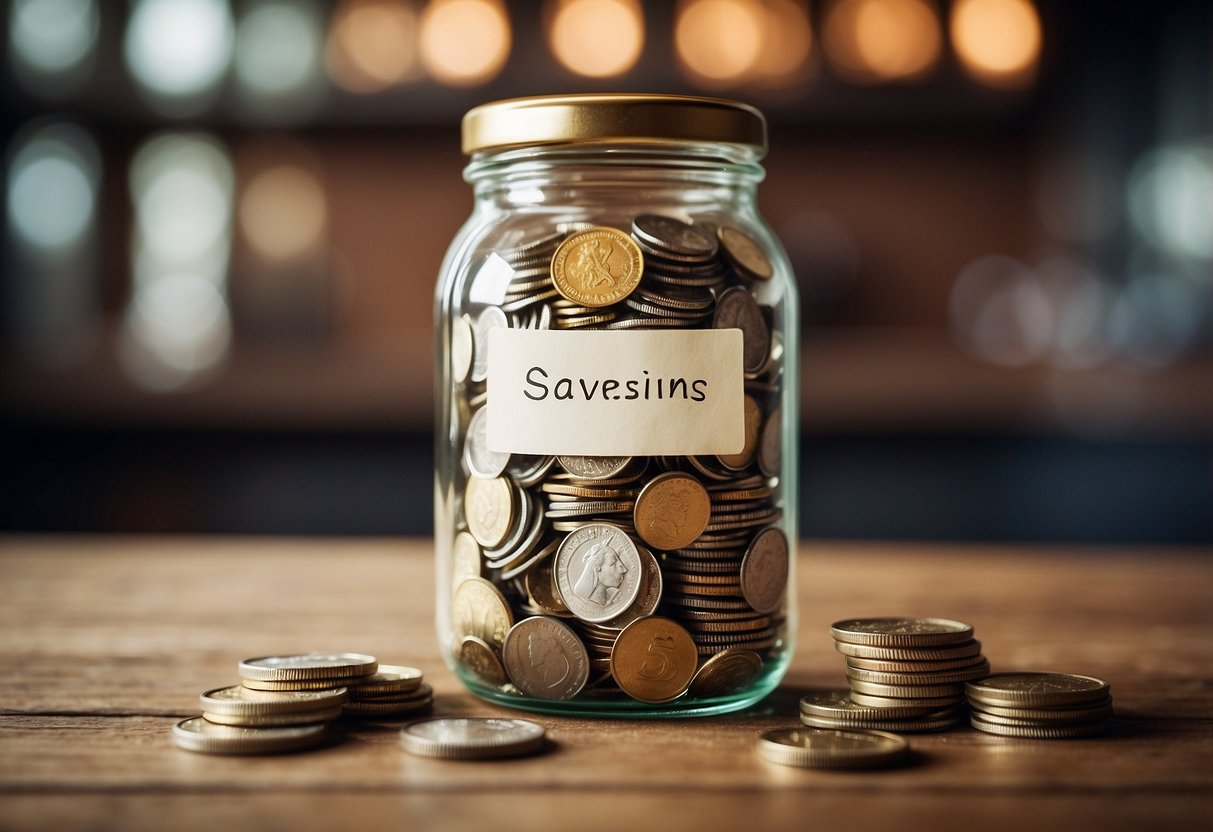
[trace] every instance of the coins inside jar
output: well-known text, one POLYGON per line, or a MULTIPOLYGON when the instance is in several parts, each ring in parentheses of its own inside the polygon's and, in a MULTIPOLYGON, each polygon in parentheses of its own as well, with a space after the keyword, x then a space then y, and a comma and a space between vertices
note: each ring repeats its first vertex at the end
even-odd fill
POLYGON ((483 252, 466 304, 457 314, 471 334, 470 360, 461 324, 451 411, 460 415, 452 556, 452 651, 458 669, 473 688, 554 701, 593 696, 596 701, 631 698, 648 703, 737 695, 754 686, 785 648, 787 591, 792 553, 783 527, 782 402, 786 383, 780 331, 781 311, 771 258, 752 233, 727 223, 687 221, 685 217, 643 212, 617 227, 566 222, 483 252), (735 329, 741 331, 744 445, 729 454, 649 456, 506 453, 488 446, 488 332, 497 329, 735 329))

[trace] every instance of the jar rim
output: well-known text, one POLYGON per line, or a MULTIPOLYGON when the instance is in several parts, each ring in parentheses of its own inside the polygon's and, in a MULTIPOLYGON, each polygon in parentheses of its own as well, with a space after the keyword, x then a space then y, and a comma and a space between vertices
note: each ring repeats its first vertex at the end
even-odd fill
POLYGON ((462 149, 465 154, 530 145, 723 143, 749 147, 760 157, 767 151, 766 121, 760 110, 747 104, 727 99, 663 94, 600 93, 588 94, 537 96, 501 100, 479 105, 466 113, 462 122, 462 149))

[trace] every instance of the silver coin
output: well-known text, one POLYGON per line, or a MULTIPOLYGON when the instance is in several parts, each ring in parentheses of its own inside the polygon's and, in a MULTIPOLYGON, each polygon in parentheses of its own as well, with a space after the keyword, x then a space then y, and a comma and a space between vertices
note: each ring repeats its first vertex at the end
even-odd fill
POLYGON ((457 384, 461 384, 466 381, 471 370, 474 350, 474 338, 471 324, 466 314, 452 319, 450 351, 450 361, 452 380, 457 384))
POLYGON ((620 615, 605 622, 604 625, 613 629, 622 629, 636 619, 653 614, 662 600, 664 587, 662 569, 655 556, 647 548, 637 547, 644 565, 644 574, 636 600, 620 615))
POLYGON ((473 328, 473 356, 471 378, 472 382, 482 382, 487 378, 488 368, 488 333, 493 328, 499 327, 508 328, 509 322, 504 311, 494 305, 482 310, 476 319, 473 328))
POLYGON ((486 718, 439 718, 420 721, 407 726, 400 731, 401 743, 405 750, 417 755, 450 759, 481 759, 523 755, 537 751, 543 747, 545 731, 541 725, 527 720, 490 717, 486 718))
POLYGON ((605 523, 586 523, 568 534, 558 549, 553 570, 561 599, 577 618, 591 622, 605 622, 618 616, 630 607, 639 593, 643 569, 639 553, 635 544, 618 526, 605 523))
POLYGON ((535 616, 519 621, 508 633, 502 648, 502 657, 505 669, 511 681, 524 694, 545 700, 565 700, 573 698, 584 688, 589 676, 589 658, 585 647, 577 635, 569 626, 554 618, 535 616))
POLYGON ((580 479, 591 480, 603 480, 617 477, 631 462, 633 458, 626 456, 611 456, 607 457, 585 456, 558 456, 557 460, 561 467, 570 474, 580 479))
POLYGON ((469 471, 477 476, 492 479, 502 474, 510 460, 510 453, 491 451, 488 445, 488 407, 485 406, 476 411, 472 416, 467 429, 465 442, 464 457, 469 471))

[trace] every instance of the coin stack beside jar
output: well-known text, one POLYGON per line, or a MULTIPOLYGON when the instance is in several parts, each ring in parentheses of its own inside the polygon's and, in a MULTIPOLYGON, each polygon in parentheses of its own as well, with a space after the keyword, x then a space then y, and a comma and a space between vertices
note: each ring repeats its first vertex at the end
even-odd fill
POLYGON ((184 720, 173 727, 175 743, 188 750, 213 753, 244 754, 290 751, 312 746, 324 740, 326 726, 340 716, 368 716, 399 717, 429 709, 433 697, 419 670, 401 666, 379 665, 374 656, 356 653, 312 654, 251 658, 238 663, 242 684, 205 691, 200 697, 203 716, 184 720))
POLYGON ((961 719, 966 682, 986 677, 991 669, 970 625, 949 619, 885 617, 838 621, 831 628, 836 650, 845 656, 849 693, 825 692, 805 697, 801 704, 802 722, 820 727, 850 727, 905 731, 941 730, 958 724, 961 719))
POLYGON ((1068 674, 1032 672, 997 674, 966 685, 972 727, 987 733, 1011 737, 1038 739, 1060 739, 1096 736, 1105 732, 1113 711, 1110 685, 1105 681, 1094 677, 1068 674))
POLYGON ((480 268, 506 276, 502 302, 454 319, 450 349, 465 478, 456 511, 452 558, 452 654, 465 675, 483 685, 541 700, 567 700, 589 691, 608 696, 617 691, 641 702, 662 703, 684 696, 716 697, 747 689, 786 637, 785 598, 789 572, 789 544, 781 527, 781 481, 783 350, 772 310, 756 301, 754 286, 770 279, 774 270, 759 244, 739 229, 641 213, 626 232, 610 227, 566 223, 512 248, 491 251, 480 268), (541 456, 496 452, 488 448, 488 332, 501 327, 528 329, 741 329, 745 381, 744 445, 738 453, 709 456, 541 456), (609 296, 585 292, 569 273, 595 258, 622 258, 614 273, 624 276, 609 296))

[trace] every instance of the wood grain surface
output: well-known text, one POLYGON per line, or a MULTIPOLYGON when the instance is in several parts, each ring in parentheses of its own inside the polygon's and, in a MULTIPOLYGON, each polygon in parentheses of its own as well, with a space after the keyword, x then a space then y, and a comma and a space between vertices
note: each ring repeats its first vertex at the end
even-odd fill
POLYGON ((608 830, 817 829, 998 830, 1213 828, 1213 553, 1205 551, 1054 547, 821 543, 802 547, 797 560, 798 642, 793 666, 779 691, 746 713, 705 719, 642 721, 529 717, 546 725, 551 742, 543 755, 515 761, 452 762, 411 757, 399 748, 397 722, 365 722, 341 728, 334 742, 313 752, 254 758, 205 756, 176 749, 168 732, 174 720, 199 713, 197 696, 203 690, 237 682, 236 663, 244 657, 311 650, 358 651, 423 669, 435 692, 434 716, 508 714, 467 694, 440 659, 434 635, 431 546, 423 540, 72 538, 5 538, 0 545, 0 829, 457 829, 608 830), (755 736, 767 728, 797 725, 797 699, 810 687, 845 687, 842 658, 834 652, 828 625, 841 618, 901 614, 957 618, 972 623, 995 670, 1050 670, 1097 675, 1111 681, 1117 714, 1106 737, 1071 741, 1014 740, 965 729, 910 737, 915 758, 902 769, 853 773, 794 769, 766 763, 755 754, 755 736))

